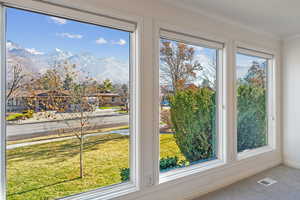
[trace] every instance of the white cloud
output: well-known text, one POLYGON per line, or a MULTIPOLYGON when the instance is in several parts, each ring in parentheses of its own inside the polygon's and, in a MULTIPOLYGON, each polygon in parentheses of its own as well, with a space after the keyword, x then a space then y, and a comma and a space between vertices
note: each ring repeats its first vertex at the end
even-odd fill
POLYGON ((121 45, 125 45, 127 43, 126 40, 122 39, 120 39, 120 40, 116 42, 114 41, 111 42, 114 44, 121 45))
POLYGON ((44 53, 39 51, 34 48, 25 48, 26 51, 32 54, 37 55, 43 55, 44 53))
POLYGON ((202 47, 198 46, 194 46, 195 50, 198 51, 203 51, 205 49, 202 47))
POLYGON ((83 36, 79 34, 74 34, 68 33, 64 32, 66 33, 57 33, 58 36, 64 37, 72 39, 81 39, 83 36))
POLYGON ((103 38, 98 38, 96 41, 97 44, 106 44, 108 42, 103 38))
POLYGON ((49 17, 53 22, 57 24, 62 25, 67 23, 67 20, 62 18, 56 17, 49 17))

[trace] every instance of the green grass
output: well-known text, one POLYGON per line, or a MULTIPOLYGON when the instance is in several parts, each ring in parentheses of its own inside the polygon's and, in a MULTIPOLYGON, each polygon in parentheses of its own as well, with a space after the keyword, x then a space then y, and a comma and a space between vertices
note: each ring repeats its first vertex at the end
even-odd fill
POLYGON ((123 110, 119 110, 118 113, 121 114, 128 114, 128 111, 123 110))
POLYGON ((24 114, 20 113, 13 113, 15 114, 11 114, 8 116, 6 118, 7 121, 11 121, 21 119, 24 117, 24 114))
POLYGON ((160 134, 160 158, 173 157, 177 156, 179 160, 186 160, 184 156, 180 151, 180 150, 177 145, 174 138, 173 134, 160 134))
POLYGON ((6 119, 7 121, 11 121, 15 120, 32 118, 34 113, 34 111, 32 110, 27 110, 22 113, 14 113, 7 116, 6 119))
MULTIPOLYGON (((22 147, 7 151, 7 162, 8 194, 7 196, 9 200, 49 200, 98 188, 114 184, 121 182, 120 169, 128 167, 128 157, 129 137, 116 134, 96 136, 87 138, 85 142, 84 160, 85 166, 85 178, 79 179, 79 165, 78 142, 77 138, 64 141, 22 147)), ((161 135, 161 156, 173 156, 177 155, 180 158, 184 159, 174 141, 173 135, 161 135)))

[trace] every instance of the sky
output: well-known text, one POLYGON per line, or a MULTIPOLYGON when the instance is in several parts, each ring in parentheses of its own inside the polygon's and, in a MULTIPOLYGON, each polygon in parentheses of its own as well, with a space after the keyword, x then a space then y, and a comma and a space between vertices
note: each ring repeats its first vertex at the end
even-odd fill
MULTIPOLYGON (((54 51, 56 48, 73 53, 90 53, 99 58, 114 57, 125 63, 129 63, 129 47, 130 33, 115 29, 89 24, 67 19, 31 12, 13 8, 7 8, 7 17, 6 32, 7 40, 10 40, 36 53, 44 54, 54 51)), ((237 54, 237 74, 239 78, 245 75, 250 67, 253 61, 260 63, 264 62, 266 60, 261 58, 239 54, 237 54)), ((216 50, 213 49, 190 45, 195 49, 195 59, 198 59, 204 67, 216 59, 216 50)), ((210 76, 214 76, 212 73, 210 76)))
POLYGON ((7 31, 7 40, 10 40, 25 48, 31 49, 39 53, 48 53, 52 51, 56 48, 75 53, 91 53, 98 58, 115 57, 124 62, 128 62, 129 58, 129 43, 130 33, 114 29, 80 22, 27 11, 13 8, 7 8, 7 25, 6 23, 7 31))

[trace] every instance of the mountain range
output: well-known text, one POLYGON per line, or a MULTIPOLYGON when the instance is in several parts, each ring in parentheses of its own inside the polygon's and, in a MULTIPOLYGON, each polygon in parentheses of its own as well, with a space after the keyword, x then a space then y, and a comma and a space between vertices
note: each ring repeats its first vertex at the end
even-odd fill
POLYGON ((34 49, 25 48, 14 42, 8 40, 6 44, 7 50, 7 58, 8 68, 13 65, 17 64, 21 65, 22 68, 25 73, 37 74, 41 74, 50 69, 57 63, 68 63, 76 66, 76 70, 81 74, 85 76, 89 75, 89 77, 97 80, 100 82, 106 79, 110 79, 114 83, 129 83, 129 63, 123 62, 114 57, 99 58, 95 57, 92 53, 74 53, 57 48, 48 53, 39 52, 34 49))
MULTIPOLYGON (((121 84, 129 82, 129 64, 121 61, 114 57, 98 58, 91 53, 74 53, 56 48, 48 53, 43 53, 33 49, 25 48, 12 41, 8 40, 6 44, 7 50, 7 58, 8 68, 19 63, 26 74, 43 74, 49 69, 53 68, 57 63, 68 63, 76 66, 75 69, 82 78, 88 76, 100 82, 106 79, 110 79, 114 83, 119 83, 121 84)), ((195 57, 201 64, 203 68, 198 74, 197 83, 201 84, 204 79, 209 81, 213 85, 216 78, 216 66, 212 59, 204 54, 200 54, 195 57)))

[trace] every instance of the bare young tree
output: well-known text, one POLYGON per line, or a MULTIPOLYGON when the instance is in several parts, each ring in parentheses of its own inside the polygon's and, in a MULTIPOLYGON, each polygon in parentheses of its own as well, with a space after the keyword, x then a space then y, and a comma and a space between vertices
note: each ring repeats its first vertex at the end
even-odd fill
MULTIPOLYGON (((75 82, 73 80, 79 80, 78 74, 74 72, 69 71, 67 66, 64 63, 64 66, 58 65, 60 69, 64 68, 64 74, 59 74, 57 69, 49 69, 46 74, 50 77, 42 77, 46 80, 50 82, 49 83, 41 81, 35 81, 35 83, 39 83, 43 85, 37 88, 47 87, 47 89, 42 97, 38 97, 33 94, 32 105, 36 107, 36 102, 38 102, 39 109, 44 112, 46 117, 51 118, 55 117, 52 115, 47 113, 47 111, 55 111, 55 116, 60 118, 65 124, 67 128, 60 130, 62 132, 67 132, 72 134, 78 139, 79 143, 79 150, 80 174, 80 178, 84 178, 84 147, 85 137, 89 131, 96 128, 96 124, 91 124, 90 120, 95 109, 94 102, 90 101, 88 89, 91 87, 90 80, 86 76, 86 80, 75 82), (63 87, 64 85, 63 77, 70 79, 72 77, 72 81, 68 80, 68 88, 67 90, 63 87)), ((31 91, 34 93, 34 90, 31 91)))
POLYGON ((23 72, 22 66, 18 64, 14 65, 13 64, 10 72, 10 76, 8 81, 7 88, 6 100, 10 99, 20 88, 21 86, 21 84, 25 77, 25 74, 23 72))

